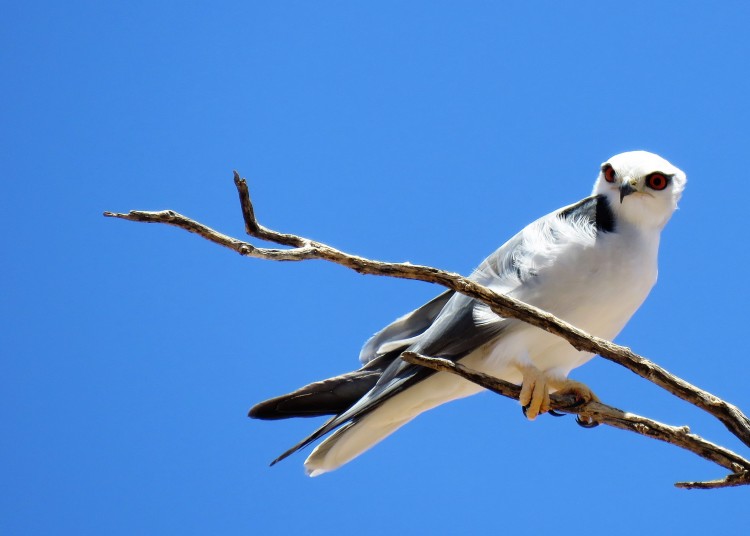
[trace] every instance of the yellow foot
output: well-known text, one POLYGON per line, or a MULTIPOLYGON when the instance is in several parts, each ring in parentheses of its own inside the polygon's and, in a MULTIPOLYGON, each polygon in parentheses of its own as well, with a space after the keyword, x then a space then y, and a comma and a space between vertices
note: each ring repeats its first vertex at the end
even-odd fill
POLYGON ((523 381, 519 401, 523 408, 526 416, 529 420, 533 420, 539 415, 550 410, 550 390, 563 395, 572 395, 576 397, 579 405, 594 401, 598 402, 599 398, 584 384, 573 380, 553 378, 533 366, 519 367, 523 375, 523 381))
POLYGON ((549 389, 549 378, 540 370, 534 367, 525 366, 520 368, 523 375, 523 381, 519 401, 524 410, 525 415, 529 420, 533 420, 540 414, 547 412, 550 408, 549 389))
POLYGON ((555 389, 555 394, 566 395, 572 395, 577 398, 577 402, 576 406, 586 404, 593 401, 596 402, 600 402, 600 400, 588 386, 580 382, 568 379, 556 381, 550 381, 550 385, 555 389))

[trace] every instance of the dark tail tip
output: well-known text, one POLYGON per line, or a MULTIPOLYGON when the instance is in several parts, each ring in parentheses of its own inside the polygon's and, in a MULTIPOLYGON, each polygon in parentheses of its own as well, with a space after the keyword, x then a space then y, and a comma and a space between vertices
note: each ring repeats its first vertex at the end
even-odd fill
POLYGON ((259 403, 250 408, 248 413, 248 417, 255 419, 270 420, 274 420, 292 417, 295 415, 284 413, 281 405, 286 397, 286 394, 285 396, 273 398, 259 403))
POLYGON ((248 417, 251 418, 258 419, 262 419, 263 417, 263 412, 262 403, 258 404, 257 404, 251 408, 248 412, 248 417))

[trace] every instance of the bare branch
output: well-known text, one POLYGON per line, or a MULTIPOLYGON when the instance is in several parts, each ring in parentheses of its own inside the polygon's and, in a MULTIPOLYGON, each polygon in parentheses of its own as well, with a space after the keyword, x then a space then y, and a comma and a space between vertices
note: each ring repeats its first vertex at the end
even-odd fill
POLYGON ((746 485, 750 485, 750 473, 744 472, 745 473, 731 474, 722 479, 710 481, 682 482, 675 483, 676 487, 684 489, 713 489, 746 485))
MULTIPOLYGON (((707 482, 676 483, 676 486, 683 488, 698 488, 705 489, 750 484, 750 462, 733 452, 691 433, 688 426, 677 427, 672 426, 621 410, 599 402, 590 402, 584 405, 579 405, 574 395, 563 396, 550 394, 551 409, 557 412, 575 414, 582 420, 610 426, 656 439, 685 449, 732 472, 728 477, 717 481, 707 482)), ((400 356, 408 362, 431 368, 435 370, 453 373, 496 393, 506 397, 518 400, 521 390, 518 386, 446 359, 429 357, 411 352, 405 352, 400 356)))
POLYGON ((298 261, 319 258, 314 250, 308 246, 304 246, 292 249, 279 249, 259 248, 251 244, 226 235, 171 210, 157 212, 131 211, 126 214, 120 213, 104 212, 103 216, 138 222, 151 223, 161 223, 175 226, 199 235, 212 242, 233 250, 242 255, 262 259, 281 261, 298 261))
MULTIPOLYGON (((438 284, 487 304, 497 314, 503 317, 519 319, 563 338, 578 350, 597 354, 628 369, 682 399, 704 410, 719 420, 746 445, 750 447, 750 420, 735 406, 675 376, 656 364, 624 347, 591 335, 542 310, 491 290, 463 276, 431 267, 402 263, 380 262, 345 253, 327 245, 295 235, 280 233, 262 226, 257 221, 246 182, 235 171, 234 179, 238 192, 247 234, 253 237, 291 247, 287 249, 259 248, 249 243, 223 234, 171 210, 156 212, 132 211, 126 214, 105 212, 104 216, 140 222, 169 224, 199 235, 208 240, 233 250, 244 256, 277 261, 296 261, 319 259, 330 261, 364 274, 403 278, 438 284)), ((709 488, 750 483, 744 475, 750 468, 747 461, 733 453, 691 434, 684 428, 671 427, 653 421, 634 423, 632 415, 621 412, 632 420, 616 419, 609 414, 607 424, 672 443, 692 451, 731 470, 734 474, 724 480, 704 483, 696 482, 681 483, 680 487, 709 488), (680 434, 686 439, 680 444, 666 439, 680 434)), ((589 404, 584 409, 578 408, 579 415, 600 422, 601 416, 596 406, 589 404)))

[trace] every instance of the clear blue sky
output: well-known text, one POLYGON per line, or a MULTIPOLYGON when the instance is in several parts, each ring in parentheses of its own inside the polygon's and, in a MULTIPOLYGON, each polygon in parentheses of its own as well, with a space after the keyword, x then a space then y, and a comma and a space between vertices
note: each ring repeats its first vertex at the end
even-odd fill
MULTIPOLYGON (((571 418, 525 421, 515 403, 486 393, 427 413, 345 468, 316 479, 305 478, 299 454, 270 469, 268 462, 319 424, 314 420, 262 422, 248 420, 246 410, 259 400, 355 367, 361 342, 383 325, 441 291, 429 284, 364 277, 321 262, 284 265, 245 259, 177 229, 104 219, 101 211, 174 209, 238 237, 244 231, 230 172, 235 168, 249 178, 259 217, 264 224, 378 259, 417 262, 467 273, 487 254, 532 219, 588 195, 601 162, 623 150, 644 149, 660 153, 687 172, 689 183, 681 206, 663 235, 658 286, 618 340, 672 371, 750 411, 748 367, 742 346, 748 298, 745 198, 750 117, 748 64, 750 9, 745 2, 190 2, 27 2, 4 5, 0 34, 0 165, 3 225, 0 405, 3 409, 0 533, 6 534, 435 534, 554 531, 559 534, 630 534, 639 532, 730 533, 745 525, 749 488, 686 492, 671 487, 676 480, 722 477, 723 470, 675 448, 608 428, 580 429, 571 418)), ((574 372, 608 403, 692 430, 747 455, 745 448, 711 419, 617 366, 599 359, 574 372)))

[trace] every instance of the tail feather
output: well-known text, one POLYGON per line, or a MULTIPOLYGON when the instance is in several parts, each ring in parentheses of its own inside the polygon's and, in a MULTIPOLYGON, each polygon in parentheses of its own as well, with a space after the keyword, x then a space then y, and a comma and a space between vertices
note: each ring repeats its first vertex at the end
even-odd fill
POLYGON ((271 420, 299 417, 310 417, 339 414, 345 411, 350 407, 374 386, 380 375, 380 371, 360 369, 343 375, 309 384, 294 391, 259 403, 252 407, 249 412, 249 417, 258 419, 271 420))
POLYGON ((374 446, 414 418, 417 415, 407 415, 400 419, 393 421, 389 419, 384 421, 376 410, 357 420, 351 421, 338 429, 315 448, 305 462, 305 469, 308 475, 314 477, 333 470, 348 462, 374 446))
POLYGON ((308 474, 314 476, 333 470, 356 457, 376 444, 421 413, 445 402, 473 394, 482 389, 477 385, 447 373, 436 373, 430 369, 410 365, 400 373, 396 372, 387 377, 388 381, 380 386, 380 392, 368 398, 368 394, 378 390, 378 381, 400 354, 399 349, 374 358, 359 370, 307 385, 291 393, 259 403, 250 410, 249 417, 261 419, 277 419, 326 415, 334 415, 311 434, 283 453, 270 464, 273 465, 338 428, 334 433, 315 448, 304 464, 308 474))
MULTIPOLYGON (((477 393, 482 388, 475 384, 448 373, 436 373, 391 397, 367 413, 358 416, 334 432, 315 448, 305 462, 305 468, 309 476, 317 476, 333 470, 347 463, 375 445, 420 414, 443 403, 477 393)), ((334 424, 335 417, 312 436, 283 455, 283 457, 309 444, 331 430, 330 424, 334 424)))

